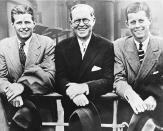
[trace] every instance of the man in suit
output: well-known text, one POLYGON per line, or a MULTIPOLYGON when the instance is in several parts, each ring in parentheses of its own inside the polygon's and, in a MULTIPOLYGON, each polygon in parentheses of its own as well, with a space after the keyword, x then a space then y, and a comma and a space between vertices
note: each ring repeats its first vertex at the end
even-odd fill
POLYGON ((1 125, 0 130, 6 131, 10 130, 11 131, 40 131, 41 119, 37 109, 36 105, 31 101, 29 96, 33 94, 45 94, 53 91, 53 89, 55 74, 54 52, 55 44, 53 40, 45 36, 43 36, 33 33, 33 28, 34 30, 35 24, 33 10, 31 7, 24 5, 18 5, 11 10, 11 21, 17 35, 15 36, 1 40, 0 45, 0 95, 1 93, 0 101, 1 99, 0 106, 1 104, 0 114, 3 116, 0 118, 2 122, 0 124, 1 125), (8 129, 8 120, 4 119, 5 117, 5 112, 12 117, 11 120, 10 129, 8 129))
POLYGON ((96 34, 92 32, 95 21, 94 10, 91 6, 84 4, 78 4, 71 7, 70 20, 71 26, 74 32, 74 36, 64 40, 56 46, 56 76, 57 80, 56 81, 60 91, 64 96, 62 103, 64 108, 65 114, 65 121, 69 121, 68 120, 73 111, 79 108, 87 106, 92 100, 96 106, 97 103, 94 102, 99 96, 108 92, 112 91, 113 77, 114 55, 113 44, 109 41, 96 34))
POLYGON ((128 5, 126 9, 126 23, 132 34, 132 36, 121 38, 115 41, 114 47, 115 55, 115 60, 114 71, 115 77, 114 86, 118 95, 125 99, 130 105, 134 113, 131 119, 129 126, 128 131, 152 131, 161 130, 161 126, 163 126, 163 115, 162 111, 163 106, 162 99, 163 94, 162 87, 162 81, 163 53, 163 39, 158 37, 150 35, 151 15, 150 9, 147 4, 143 2, 136 2, 128 5))

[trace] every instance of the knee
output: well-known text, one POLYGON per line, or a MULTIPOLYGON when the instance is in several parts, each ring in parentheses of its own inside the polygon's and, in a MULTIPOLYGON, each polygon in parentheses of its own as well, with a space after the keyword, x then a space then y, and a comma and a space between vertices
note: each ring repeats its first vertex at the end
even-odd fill
POLYGON ((155 124, 153 120, 152 119, 148 119, 142 129, 142 131, 154 131, 155 127, 155 124))

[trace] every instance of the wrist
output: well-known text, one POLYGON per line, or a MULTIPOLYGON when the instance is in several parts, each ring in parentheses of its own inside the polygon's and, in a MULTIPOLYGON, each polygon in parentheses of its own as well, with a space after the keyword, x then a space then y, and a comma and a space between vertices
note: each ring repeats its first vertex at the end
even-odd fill
POLYGON ((84 83, 84 93, 85 95, 89 95, 89 89, 88 84, 84 83))
POLYGON ((18 83, 19 87, 19 88, 22 92, 23 94, 24 89, 24 85, 20 83, 18 83))
POLYGON ((130 102, 130 101, 133 97, 138 96, 140 96, 132 89, 127 89, 124 94, 124 98, 128 101, 129 104, 130 102))

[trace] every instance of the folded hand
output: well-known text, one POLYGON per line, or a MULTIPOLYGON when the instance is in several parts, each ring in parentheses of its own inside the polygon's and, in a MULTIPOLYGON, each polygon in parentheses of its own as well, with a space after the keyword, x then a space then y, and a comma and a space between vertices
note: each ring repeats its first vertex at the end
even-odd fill
POLYGON ((79 94, 81 95, 78 95, 73 98, 73 102, 78 106, 87 106, 85 105, 89 104, 89 100, 87 98, 84 94, 79 94))

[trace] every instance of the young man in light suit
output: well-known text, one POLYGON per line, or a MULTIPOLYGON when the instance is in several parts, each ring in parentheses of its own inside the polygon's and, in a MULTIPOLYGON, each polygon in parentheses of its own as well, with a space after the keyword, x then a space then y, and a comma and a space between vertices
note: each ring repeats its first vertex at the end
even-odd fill
MULTIPOLYGON (((64 109, 65 113, 65 121, 68 121, 70 116, 72 112, 79 108, 88 106, 91 100, 96 106, 97 102, 93 102, 100 97, 100 95, 104 94, 110 91, 112 91, 113 77, 114 55, 113 44, 109 41, 96 34, 92 31, 95 23, 95 19, 94 10, 91 6, 84 4, 77 4, 71 8, 70 19, 71 26, 74 32, 74 36, 60 42, 56 47, 56 78, 57 78, 56 82, 60 92, 64 95, 63 104, 64 109)), ((79 126, 77 130, 82 130, 79 126)))
POLYGON ((40 116, 35 105, 29 98, 30 95, 35 94, 44 94, 53 91, 54 80, 55 76, 55 65, 54 61, 55 59, 54 54, 55 44, 53 40, 45 36, 43 36, 33 33, 33 30, 35 26, 34 15, 33 9, 31 7, 24 5, 18 5, 12 9, 11 14, 11 21, 17 35, 15 36, 1 40, 0 45, 0 91, 1 95, 0 100, 1 107, 0 111, 3 117, 1 117, 1 124, 0 130, 3 129, 3 131, 41 131, 41 121, 40 116), (10 129, 9 130, 7 122, 9 121, 4 119, 5 112, 10 115, 11 119, 10 129), (4 110, 3 105, 5 103, 6 110, 4 110))
POLYGON ((115 76, 114 86, 118 95, 125 99, 130 105, 134 113, 131 119, 129 126, 128 131, 152 131, 161 130, 160 126, 163 126, 163 115, 162 111, 163 105, 162 100, 163 94, 162 85, 163 85, 161 77, 163 72, 162 73, 163 63, 163 39, 158 37, 150 35, 151 15, 150 9, 147 4, 143 2, 136 2, 130 4, 126 9, 126 23, 132 34, 132 36, 127 37, 116 40, 114 44, 115 58, 114 72, 115 76))

